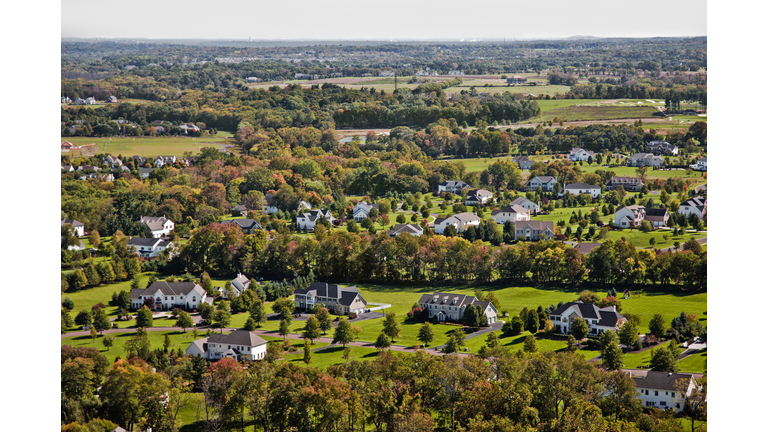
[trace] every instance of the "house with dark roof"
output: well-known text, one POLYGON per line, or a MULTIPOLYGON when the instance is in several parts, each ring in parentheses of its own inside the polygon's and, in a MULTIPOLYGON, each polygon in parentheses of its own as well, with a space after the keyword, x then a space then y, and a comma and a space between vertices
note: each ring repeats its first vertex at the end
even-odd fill
POLYGON ((189 347, 185 350, 186 354, 192 356, 200 356, 209 360, 218 360, 229 357, 239 361, 244 360, 251 361, 264 359, 267 351, 267 341, 260 337, 255 333, 250 331, 238 329, 228 334, 216 333, 207 338, 199 339, 191 343, 189 347))
POLYGON ((655 140, 648 143, 648 147, 651 152, 656 155, 664 154, 665 155, 678 155, 678 147, 668 142, 655 140))
POLYGON ((688 217, 692 214, 696 214, 700 219, 702 219, 706 216, 707 199, 702 197, 694 197, 680 204, 678 211, 678 213, 682 214, 688 217))
POLYGON ((118 101, 118 99, 114 96, 110 96, 104 101, 107 103, 117 103, 118 101))
POLYGON ((699 159, 698 158, 697 162, 692 168, 699 171, 707 171, 707 157, 704 157, 699 159))
POLYGON ((540 187, 544 191, 553 191, 554 187, 557 182, 556 177, 550 176, 537 176, 527 181, 525 186, 526 190, 532 191, 536 191, 540 187))
POLYGON ((141 216, 140 219, 140 223, 146 225, 146 229, 147 233, 153 237, 157 238, 168 235, 170 231, 174 229, 174 223, 168 219, 164 216, 159 217, 141 216))
POLYGON ((493 199, 493 193, 487 190, 481 189, 473 189, 468 192, 466 202, 465 200, 465 205, 472 205, 485 204, 489 201, 493 199))
POLYGON ((468 184, 460 180, 456 181, 457 180, 449 180, 442 183, 438 184, 438 193, 445 192, 456 194, 460 194, 463 188, 471 188, 468 184))
POLYGON ((566 193, 570 193, 571 195, 588 194, 593 198, 599 197, 601 193, 601 187, 598 185, 591 185, 583 183, 574 183, 565 185, 564 189, 558 195, 562 196, 566 193))
POLYGON ((495 209, 491 211, 491 216, 497 223, 502 225, 509 221, 513 222, 522 221, 530 221, 530 211, 517 204, 512 204, 499 209, 495 209))
POLYGON ((202 302, 212 303, 212 299, 208 298, 204 289, 198 284, 191 282, 173 282, 157 281, 145 289, 131 289, 131 309, 139 309, 144 305, 147 298, 154 298, 153 310, 171 310, 175 307, 186 309, 197 309, 202 302))
POLYGON ((61 221, 61 226, 67 225, 67 224, 71 225, 75 232, 78 237, 83 237, 84 235, 84 225, 82 222, 72 219, 66 219, 62 218, 61 221))
POLYGON ((526 220, 522 221, 515 221, 514 226, 515 240, 536 241, 544 239, 545 240, 552 240, 555 236, 554 223, 551 221, 537 221, 526 220))
POLYGON ((479 306, 487 318, 488 325, 498 322, 498 312, 495 307, 491 302, 478 300, 477 297, 460 294, 435 292, 432 294, 423 294, 418 302, 419 306, 428 311, 430 320, 435 317, 441 322, 446 320, 455 321, 461 321, 465 310, 468 305, 479 306))
POLYGON ((464 212, 445 218, 436 218, 434 221, 434 225, 435 233, 442 234, 449 225, 453 225, 457 233, 461 233, 471 225, 478 226, 481 220, 477 215, 468 212, 464 212))
MULTIPOLYGON (((176 156, 157 156, 155 159, 154 163, 158 168, 161 167, 166 164, 174 164, 176 161, 176 156)), ((156 129, 162 128, 161 127, 161 126, 157 126, 156 129)))
POLYGON ((333 223, 335 219, 330 212, 329 210, 312 210, 297 216, 297 227, 300 229, 307 229, 308 231, 313 230, 318 220, 322 218, 326 219, 329 223, 333 223))
MULTIPOLYGON (((250 279, 249 279, 241 273, 238 273, 237 277, 230 281, 234 297, 237 297, 250 287, 251 283, 250 279)), ((221 294, 224 299, 229 299, 229 295, 224 291, 223 287, 218 287, 216 290, 221 294)))
POLYGON ((316 282, 306 288, 296 290, 294 294, 296 307, 308 310, 312 309, 316 304, 320 304, 329 310, 339 315, 354 313, 364 313, 368 302, 363 298, 356 286, 348 287, 343 287, 339 285, 322 282, 316 282))
POLYGON ((575 148, 571 150, 568 156, 568 160, 573 161, 588 161, 590 157, 594 160, 595 159, 595 155, 593 151, 590 151, 579 148, 575 148))
POLYGON ((423 228, 416 224, 395 224, 394 229, 390 230, 387 230, 387 236, 394 237, 398 235, 407 234, 414 236, 421 236, 423 233, 423 228))
POLYGON ((523 196, 520 196, 510 202, 510 206, 514 205, 518 205, 524 208, 530 212, 537 212, 540 210, 540 206, 536 203, 535 203, 523 196))
POLYGON ((663 163, 663 158, 659 156, 656 156, 651 153, 636 153, 627 158, 627 166, 631 166, 638 167, 643 166, 660 167, 663 163))
POLYGON ((669 211, 665 208, 645 208, 645 220, 649 221, 652 224, 654 228, 662 228, 667 226, 667 222, 670 216, 669 211))
POLYGON ((371 210, 375 208, 378 212, 379 208, 379 204, 372 204, 362 201, 353 206, 353 218, 356 222, 360 222, 369 217, 371 210))
POLYGON ((586 321, 589 327, 589 335, 597 335, 602 333, 606 330, 616 331, 627 319, 617 312, 615 306, 600 308, 592 304, 577 301, 566 303, 556 309, 549 314, 549 318, 555 326, 555 332, 565 334, 570 333, 570 327, 574 319, 578 317, 586 321))
POLYGON ((573 245, 573 248, 577 250, 583 255, 588 255, 593 250, 601 245, 600 243, 580 242, 573 245))
POLYGON ((254 210, 248 206, 240 204, 232 208, 231 213, 232 217, 244 217, 248 215, 248 211, 249 212, 254 210))
POLYGON ((644 185, 640 177, 624 176, 613 176, 606 184, 606 190, 616 190, 620 185, 624 190, 631 191, 640 191, 644 185))
POLYGON ((103 163, 107 165, 111 168, 121 167, 123 164, 122 160, 115 156, 107 155, 103 158, 103 163))
POLYGON ((227 225, 237 225, 241 229, 243 233, 249 234, 253 234, 255 231, 263 229, 259 222, 253 219, 247 218, 243 219, 237 219, 227 220, 220 223, 227 225))
POLYGON ((530 170, 531 167, 534 162, 528 158, 529 157, 524 155, 522 156, 516 156, 512 158, 512 161, 518 164, 520 169, 523 170, 530 170))
POLYGON ((691 394, 698 386, 697 382, 692 374, 679 373, 673 373, 658 371, 648 371, 644 377, 638 376, 632 376, 638 394, 638 398, 642 401, 645 407, 652 408, 669 409, 679 412, 683 410, 685 402, 685 398, 691 394))
POLYGON ((141 179, 148 178, 152 171, 153 171, 157 168, 149 168, 139 167, 138 169, 141 179))
POLYGON ((274 201, 273 194, 269 193, 268 193, 264 195, 264 196, 266 204, 265 208, 265 212, 268 214, 274 214, 278 212, 279 210, 276 205, 274 201))
POLYGON ((617 208, 614 217, 614 223, 616 227, 623 228, 638 227, 645 218, 646 216, 646 210, 644 206, 640 205, 631 205, 629 206, 621 206, 617 208))
POLYGON ((73 166, 71 165, 62 165, 61 167, 61 171, 64 172, 74 172, 75 170, 73 166))
POLYGON ((176 254, 173 251, 174 243, 158 238, 130 237, 128 243, 129 251, 132 245, 141 258, 154 258, 160 256, 161 253, 168 248, 172 248, 170 256, 171 257, 176 254))

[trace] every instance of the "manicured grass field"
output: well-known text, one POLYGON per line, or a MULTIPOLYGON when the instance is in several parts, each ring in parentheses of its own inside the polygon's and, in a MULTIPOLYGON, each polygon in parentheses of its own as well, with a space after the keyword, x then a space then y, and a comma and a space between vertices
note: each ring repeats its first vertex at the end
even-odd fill
POLYGON ((187 151, 197 154, 202 147, 219 147, 215 144, 227 143, 228 137, 216 137, 126 137, 116 138, 62 137, 61 141, 68 141, 78 145, 93 143, 97 144, 99 153, 104 152, 114 155, 131 156, 136 155, 144 157, 154 157, 160 155, 173 155, 180 157, 187 151))
POLYGON ((648 233, 644 233, 638 230, 634 230, 624 229, 625 230, 611 231, 608 234, 608 238, 617 241, 623 238, 637 248, 651 248, 662 249, 673 246, 675 241, 679 241, 681 245, 686 241, 692 238, 701 238, 707 236, 707 232, 696 232, 688 231, 683 235, 673 236, 672 231, 667 229, 663 230, 658 230, 648 233), (650 241, 652 237, 656 241, 655 245, 651 246, 650 241), (664 240, 663 235, 667 235, 667 240, 664 240))
MULTIPOLYGON (((109 349, 104 347, 102 341, 105 335, 97 337, 94 342, 90 336, 64 337, 61 338, 61 345, 92 347, 98 348, 102 354, 107 358, 111 365, 117 357, 126 359, 126 352, 123 344, 135 335, 135 330, 124 333, 119 333, 109 334, 109 336, 114 337, 114 345, 109 349)), ((162 332, 147 332, 147 336, 151 344, 152 349, 163 347, 165 334, 169 335, 171 345, 169 349, 176 350, 180 348, 184 351, 194 339, 192 330, 189 330, 185 333, 180 330, 176 331, 162 332)), ((205 332, 199 332, 198 338, 204 337, 205 332)))
MULTIPOLYGON (((705 373, 705 363, 707 356, 707 348, 688 356, 676 362, 680 372, 695 373, 705 373)), ((631 369, 637 369, 650 364, 651 356, 651 349, 638 353, 628 352, 624 354, 624 368, 631 369)), ((663 346, 668 346, 669 342, 665 342, 655 346, 654 349, 663 346)), ((686 349, 680 345, 681 352, 686 349)))
POLYGON ((493 82, 492 86, 486 87, 484 86, 487 81, 479 82, 475 80, 466 80, 459 86, 455 86, 445 89, 445 93, 460 93, 462 90, 469 91, 473 85, 478 93, 503 94, 504 92, 540 95, 545 94, 553 95, 559 93, 565 93, 570 90, 570 86, 552 85, 539 85, 535 86, 525 85, 516 85, 512 86, 502 85, 498 85, 502 82, 493 82))
POLYGON ((654 113, 659 113, 656 108, 648 106, 636 106, 632 105, 624 106, 583 106, 571 105, 549 110, 537 117, 525 121, 526 123, 548 121, 552 120, 556 117, 564 121, 610 120, 618 119, 641 118, 650 118, 654 117, 654 113))
POLYGON ((705 373, 706 371, 707 349, 705 348, 698 352, 684 358, 677 363, 679 368, 681 372, 700 373, 705 373))

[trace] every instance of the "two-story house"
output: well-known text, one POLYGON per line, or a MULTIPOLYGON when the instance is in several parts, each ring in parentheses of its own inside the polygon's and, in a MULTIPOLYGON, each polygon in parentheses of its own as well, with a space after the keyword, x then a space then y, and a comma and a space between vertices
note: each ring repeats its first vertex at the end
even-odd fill
POLYGON ((66 219, 62 218, 61 221, 61 226, 67 225, 67 224, 71 225, 75 232, 78 237, 83 237, 84 235, 84 225, 82 222, 72 219, 66 219))
POLYGON ((435 233, 442 234, 449 225, 453 225, 457 232, 461 233, 471 225, 478 226, 481 220, 477 215, 468 212, 464 212, 445 218, 435 218, 434 225, 435 233))
POLYGON ((222 220, 222 224, 226 224, 228 225, 232 224, 237 225, 241 229, 243 233, 249 234, 253 234, 255 231, 263 229, 259 222, 255 220, 248 218, 243 219, 235 219, 223 221, 222 220))
POLYGON ((561 196, 565 194, 566 192, 572 194, 570 195, 589 194, 593 198, 599 197, 601 193, 601 187, 598 185, 591 185, 583 183, 574 183, 572 184, 567 184, 564 188, 560 193, 561 196))
POLYGON ((515 199, 510 202, 510 206, 513 205, 518 205, 524 208, 530 212, 537 212, 540 210, 540 206, 536 203, 533 202, 525 197, 522 196, 515 199))
POLYGON ((449 180, 442 183, 438 184, 438 193, 445 192, 456 194, 460 194, 463 188, 471 188, 468 184, 462 181, 449 180))
POLYGON ((549 318, 555 326, 555 332, 565 334, 570 333, 570 327, 576 317, 582 318, 589 325, 589 335, 597 335, 602 333, 606 330, 616 331, 627 319, 617 312, 614 306, 599 308, 592 304, 577 301, 563 304, 549 314, 549 318))
POLYGON ((649 151, 657 155, 663 154, 666 155, 678 155, 678 147, 665 141, 652 141, 648 143, 649 151))
POLYGON ((147 298, 154 298, 154 310, 171 310, 175 307, 186 309, 197 309, 202 302, 206 302, 211 303, 204 289, 198 284, 191 282, 174 282, 156 281, 152 285, 145 289, 131 289, 131 309, 139 309, 144 305, 147 298))
POLYGON ((110 155, 108 155, 103 158, 103 163, 107 165, 111 168, 114 168, 121 167, 123 164, 122 160, 117 157, 114 157, 110 155))
POLYGON ((169 248, 173 248, 174 244, 171 242, 163 240, 160 238, 152 238, 130 237, 128 243, 128 248, 134 247, 138 255, 144 258, 154 258, 159 256, 165 250, 169 248))
POLYGON ((693 374, 662 372, 664 371, 648 371, 644 377, 636 376, 632 376, 638 394, 638 398, 642 401, 644 406, 651 408, 670 409, 680 413, 683 410, 686 398, 698 387, 693 374))
MULTIPOLYGON (((173 164, 177 161, 175 156, 157 156, 154 162, 154 163, 157 167, 161 167, 166 164, 173 164)), ((155 128, 159 128, 161 126, 159 126, 155 128)))
POLYGON ((174 223, 168 219, 164 216, 159 217, 141 216, 140 223, 146 225, 146 230, 152 237, 157 238, 168 235, 170 231, 174 229, 174 223))
POLYGON ((465 200, 465 205, 471 205, 486 204, 488 201, 493 199, 493 193, 489 191, 482 189, 473 189, 468 192, 466 202, 465 200))
POLYGON ((568 160, 573 161, 588 161, 590 157, 594 160, 595 159, 595 155, 593 151, 590 151, 579 148, 575 148, 571 150, 568 156, 568 160))
POLYGON ((614 216, 614 222, 615 226, 621 228, 638 227, 645 218, 646 216, 646 210, 644 206, 638 205, 632 205, 630 206, 622 206, 616 209, 614 216))
POLYGON ((395 237, 404 234, 408 234, 414 236, 421 236, 423 233, 423 228, 416 224, 396 224, 392 230, 387 230, 387 234, 391 237, 395 237))
POLYGON ((680 204, 678 211, 678 213, 685 215, 687 217, 692 214, 696 214, 701 220, 706 216, 706 212, 707 202, 706 198, 700 197, 694 197, 680 204))
POLYGON ((656 156, 651 153, 635 153, 627 159, 627 166, 632 166, 637 167, 644 166, 657 167, 661 167, 663 163, 663 158, 659 156, 656 156))
POLYGON ((529 157, 524 155, 522 156, 516 156, 512 158, 512 161, 518 164, 520 169, 523 170, 530 170, 531 167, 533 163, 533 161, 528 158, 529 157))
POLYGON ((521 221, 530 221, 530 212, 526 209, 519 205, 513 204, 502 208, 493 210, 491 214, 492 218, 499 224, 503 225, 508 221, 514 222, 521 221))
POLYGON ((694 169, 698 170, 699 171, 707 171, 707 157, 703 157, 703 158, 697 160, 697 162, 694 169))
POLYGON ((554 187, 557 182, 556 177, 550 176, 537 176, 527 181, 525 186, 526 190, 535 191, 540 187, 544 191, 553 191, 554 187))
POLYGON ((379 204, 370 204, 366 202, 362 201, 353 206, 353 218, 356 222, 360 222, 369 217, 371 210, 375 208, 378 212, 379 208, 379 204))
POLYGON ((360 293, 357 287, 343 287, 339 285, 320 282, 316 282, 306 288, 296 290, 294 293, 296 307, 308 310, 312 309, 317 304, 321 304, 330 311, 340 314, 361 313, 365 312, 367 302, 360 293))
POLYGON ((200 339, 192 342, 185 352, 188 356, 200 356, 209 360, 218 360, 229 357, 239 361, 244 360, 251 361, 264 359, 267 352, 267 341, 252 332, 245 330, 236 330, 228 334, 214 333, 210 337, 200 339))
POLYGON ((465 310, 468 305, 479 306, 487 318, 487 323, 492 324, 498 322, 498 312, 492 302, 478 300, 477 297, 460 294, 435 292, 432 294, 426 294, 422 295, 418 302, 419 306, 428 311, 430 320, 435 317, 441 322, 446 320, 457 321, 461 321, 465 310))
POLYGON ((322 218, 326 219, 329 223, 333 223, 335 219, 332 215, 328 210, 312 210, 302 214, 297 217, 297 227, 300 229, 313 230, 318 220, 322 218))
POLYGON ((665 208, 645 208, 645 219, 651 223, 654 228, 662 228, 667 226, 667 222, 670 216, 669 211, 665 208))
MULTIPOLYGON (((241 273, 238 273, 237 277, 230 281, 230 282, 234 296, 237 297, 250 287, 251 283, 250 279, 249 279, 241 273)), ((216 290, 221 294, 224 299, 229 299, 229 295, 224 291, 223 287, 218 287, 216 290)))
POLYGON ((614 190, 621 186, 624 190, 629 191, 640 191, 644 185, 640 177, 624 176, 613 176, 606 184, 606 189, 610 190, 614 190))
POLYGON ((515 240, 536 241, 544 239, 545 240, 552 240, 555 236, 554 223, 551 221, 536 221, 526 220, 524 221, 518 221, 514 222, 515 234, 515 240))

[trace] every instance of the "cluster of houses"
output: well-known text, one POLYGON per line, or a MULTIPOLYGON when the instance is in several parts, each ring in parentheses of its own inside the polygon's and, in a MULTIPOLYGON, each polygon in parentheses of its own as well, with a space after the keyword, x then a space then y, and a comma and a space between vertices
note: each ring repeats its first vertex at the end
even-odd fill
MULTIPOLYGON (((75 98, 74 104, 79 105, 94 105, 98 103, 94 97, 89 97, 84 99, 80 98, 75 98)), ((61 100, 61 104, 72 104, 73 102, 69 97, 63 96, 62 95, 61 100)), ((117 103, 118 99, 114 96, 110 96, 103 102, 108 103, 117 103)))
MULTIPOLYGON (((666 227, 670 215, 668 209, 664 208, 647 208, 641 205, 630 205, 617 208, 614 217, 614 225, 620 228, 635 228, 639 227, 643 220, 648 220, 655 229, 666 227)), ((693 213, 700 219, 704 219, 706 215, 706 208, 707 200, 702 197, 694 197, 682 203, 677 212, 688 217, 693 213)))

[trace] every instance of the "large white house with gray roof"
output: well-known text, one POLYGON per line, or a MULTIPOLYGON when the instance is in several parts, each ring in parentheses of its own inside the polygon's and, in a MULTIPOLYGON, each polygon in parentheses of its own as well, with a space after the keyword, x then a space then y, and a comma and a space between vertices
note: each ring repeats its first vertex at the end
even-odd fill
POLYGON ((313 230, 317 221, 321 218, 326 219, 329 223, 333 223, 335 219, 332 215, 328 210, 312 210, 302 214, 297 217, 297 228, 302 229, 313 230))
POLYGON ((131 289, 131 309, 139 309, 144 305, 147 298, 154 298, 154 310, 170 310, 176 307, 184 309, 197 309, 202 302, 212 303, 211 299, 207 297, 207 294, 201 286, 192 282, 173 282, 157 281, 145 289, 131 289))
POLYGON ((339 285, 320 282, 316 282, 306 288, 296 290, 294 293, 296 307, 308 310, 312 309, 317 304, 321 304, 329 310, 338 314, 363 313, 367 307, 367 302, 360 293, 357 287, 343 287, 339 285))
POLYGON ((236 360, 246 360, 251 361, 264 359, 267 351, 267 341, 252 332, 244 330, 236 330, 228 334, 214 333, 210 337, 197 340, 191 343, 189 347, 185 350, 186 354, 192 356, 198 356, 211 360, 219 360, 228 357, 234 358, 236 360))
POLYGON ((491 217, 499 224, 504 224, 508 221, 514 222, 521 221, 530 221, 530 211, 517 204, 513 204, 499 209, 492 210, 491 217))
POLYGON ((371 210, 375 208, 378 212, 379 208, 379 204, 372 204, 362 201, 353 206, 353 219, 357 222, 361 222, 365 219, 370 217, 371 210))
MULTIPOLYGON (((169 248, 173 248, 174 244, 171 242, 157 238, 130 237, 128 243, 128 249, 132 246, 135 248, 136 252, 140 257, 147 258, 154 258, 160 256, 163 251, 169 248)), ((169 258, 173 256, 173 251, 168 252, 172 254, 169 258)))
POLYGON ((430 319, 437 317, 438 321, 458 321, 462 320, 465 309, 469 305, 479 306, 487 318, 487 323, 492 324, 498 321, 497 316, 498 312, 495 307, 491 302, 478 300, 477 297, 460 294, 435 292, 432 294, 426 294, 422 295, 418 302, 419 306, 428 311, 430 319))
POLYGON ((591 185, 583 183, 574 183, 572 184, 567 184, 564 188, 560 193, 560 196, 564 195, 566 192, 572 194, 570 195, 589 194, 593 198, 599 197, 601 193, 601 187, 598 185, 591 185))
POLYGON ((539 221, 523 220, 523 221, 514 221, 514 228, 515 240, 535 241, 542 240, 552 240, 555 236, 554 223, 551 221, 539 221))
POLYGON ((643 403, 645 407, 665 409, 669 409, 679 412, 683 410, 685 403, 685 397, 690 395, 696 389, 697 384, 692 374, 676 373, 672 373, 660 371, 648 371, 644 377, 636 376, 632 376, 638 393, 638 397, 643 403))
POLYGON ((71 225, 75 233, 78 237, 83 237, 84 235, 84 225, 82 222, 72 219, 66 219, 62 218, 61 221, 61 226, 67 225, 67 224, 71 225))
POLYGON ((156 217, 145 216, 141 216, 140 223, 146 225, 148 234, 149 234, 153 237, 157 238, 168 235, 170 231, 174 229, 174 223, 168 219, 164 216, 156 217))
POLYGON ((463 188, 471 188, 468 184, 462 181, 449 180, 442 183, 438 184, 438 193, 445 192, 456 194, 460 194, 463 188))
POLYGON ((588 323, 590 335, 598 335, 609 329, 615 331, 626 322, 626 318, 617 312, 614 306, 599 308, 594 305, 577 301, 563 304, 549 314, 549 318, 555 326, 555 332, 565 334, 569 333, 573 322, 577 317, 582 319, 588 323))
POLYGON ((527 181, 525 186, 526 190, 535 191, 540 187, 543 191, 553 191, 554 187, 557 182, 556 177, 550 176, 537 176, 527 181))
POLYGON ((477 215, 468 212, 464 212, 445 218, 435 218, 434 225, 435 233, 443 234, 446 228, 451 224, 456 229, 457 233, 461 233, 471 225, 478 226, 481 220, 477 215))

